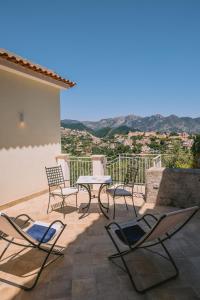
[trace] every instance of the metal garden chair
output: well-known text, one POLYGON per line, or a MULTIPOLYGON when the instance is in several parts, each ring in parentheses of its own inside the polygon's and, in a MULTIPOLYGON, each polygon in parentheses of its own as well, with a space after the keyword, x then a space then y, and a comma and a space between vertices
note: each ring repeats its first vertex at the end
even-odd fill
POLYGON ((131 282, 136 291, 142 293, 160 285, 164 283, 173 278, 177 277, 179 272, 177 267, 168 249, 166 248, 165 241, 169 239, 173 236, 195 215, 199 208, 200 207, 195 206, 193 207, 184 209, 164 214, 159 218, 158 218, 151 214, 146 214, 139 219, 134 221, 130 221, 126 223, 119 224, 115 222, 110 223, 108 226, 105 226, 106 230, 114 245, 117 251, 116 253, 107 257, 112 261, 116 259, 116 258, 120 258, 124 266, 124 270, 128 275, 131 282), (124 257, 139 249, 143 249, 148 250, 153 253, 159 255, 167 260, 172 266, 175 272, 172 275, 165 279, 155 283, 143 289, 139 288, 138 287, 130 271, 129 266, 126 261, 124 257), (166 254, 164 255, 161 253, 150 250, 150 248, 157 245, 160 245, 166 254), (153 226, 150 225, 148 218, 151 218, 154 222, 153 226))
POLYGON ((65 203, 65 199, 71 195, 75 195, 76 197, 76 209, 77 207, 77 198, 78 188, 74 187, 66 187, 65 183, 66 183, 67 180, 64 180, 64 178, 61 166, 57 166, 53 167, 45 167, 46 171, 49 189, 49 201, 48 203, 47 214, 49 210, 50 201, 52 197, 54 198, 57 196, 61 198, 62 198, 62 202, 61 207, 65 208, 64 207, 65 203))
POLYGON ((137 216, 137 212, 134 203, 134 187, 136 178, 138 171, 138 167, 134 165, 130 165, 127 167, 127 171, 124 177, 124 179, 123 183, 118 183, 112 187, 108 188, 106 191, 107 195, 112 197, 113 199, 113 206, 114 204, 113 213, 113 219, 115 219, 115 214, 116 208, 115 210, 116 199, 120 197, 123 197, 124 199, 127 210, 128 210, 128 206, 126 201, 126 197, 127 197, 131 198, 134 211, 136 218, 137 216))
MULTIPOLYGON (((24 214, 19 215, 15 218, 12 218, 1 212, 0 213, 0 228, 1 232, 0 235, 0 239, 1 239, 7 242, 7 244, 0 256, 0 261, 10 245, 14 244, 23 248, 35 248, 45 253, 46 253, 45 257, 40 267, 36 277, 32 285, 28 286, 18 284, 10 281, 6 279, 0 279, 1 281, 11 285, 19 287, 27 291, 31 290, 35 287, 42 272, 45 267, 49 264, 54 261, 58 258, 64 255, 61 250, 59 251, 56 245, 58 240, 66 226, 59 220, 54 221, 50 224, 38 221, 34 221, 28 215, 24 214), (47 263, 48 258, 52 254, 57 257, 47 263), (24 219, 22 226, 18 225, 17 221, 23 219, 24 219), (21 228, 27 225, 28 226, 24 229, 21 228)), ((11 256, 11 261, 15 255, 15 254, 11 256)), ((1 270, 1 263, 0 268, 1 270)))

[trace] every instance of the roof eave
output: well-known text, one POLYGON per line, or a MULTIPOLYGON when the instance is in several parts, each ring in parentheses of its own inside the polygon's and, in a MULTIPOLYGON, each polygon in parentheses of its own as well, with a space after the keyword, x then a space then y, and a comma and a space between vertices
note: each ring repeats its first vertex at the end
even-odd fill
POLYGON ((73 83, 73 84, 63 82, 63 81, 57 79, 53 79, 53 78, 27 68, 20 65, 12 62, 1 57, 0 58, 0 69, 6 70, 6 71, 20 75, 33 80, 41 82, 48 85, 52 86, 56 88, 63 89, 65 90, 70 88, 77 84, 73 83))

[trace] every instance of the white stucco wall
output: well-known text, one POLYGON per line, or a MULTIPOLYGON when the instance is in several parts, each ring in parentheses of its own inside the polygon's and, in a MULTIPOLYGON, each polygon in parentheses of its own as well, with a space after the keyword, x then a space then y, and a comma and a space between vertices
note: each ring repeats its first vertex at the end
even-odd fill
POLYGON ((45 166, 51 166, 56 164, 55 156, 60 154, 60 114, 59 89, 47 85, 0 69, 0 205, 4 204, 17 199, 25 197, 43 190, 47 188, 47 184, 45 170, 45 166), (20 127, 20 113, 24 114, 24 127, 20 127))

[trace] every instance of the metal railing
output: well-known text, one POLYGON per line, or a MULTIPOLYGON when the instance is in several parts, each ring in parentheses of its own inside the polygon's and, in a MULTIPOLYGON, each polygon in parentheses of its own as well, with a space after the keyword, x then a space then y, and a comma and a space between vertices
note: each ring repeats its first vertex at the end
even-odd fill
POLYGON ((69 160, 70 166, 70 185, 73 186, 76 182, 79 176, 85 176, 92 175, 92 162, 91 157, 70 157, 70 162, 69 160))
POLYGON ((157 156, 153 158, 153 167, 161 168, 162 166, 162 156, 161 155, 157 155, 157 156))
MULTIPOLYGON (((122 154, 113 159, 109 159, 106 165, 106 175, 110 175, 115 182, 123 182, 127 172, 128 167, 132 165, 138 167, 138 173, 136 179, 135 185, 137 186, 137 191, 144 191, 144 187, 146 179, 146 170, 152 167, 161 167, 161 155, 152 155, 154 154, 146 155, 130 155, 122 154)), ((70 165, 70 183, 73 187, 79 176, 83 176, 92 175, 92 162, 91 157, 70 157, 69 163, 70 165)))
POLYGON ((135 185, 137 192, 145 193, 144 192, 144 187, 146 180, 146 170, 154 166, 155 167, 161 167, 161 156, 159 155, 127 155, 119 155, 119 156, 112 160, 107 162, 106 169, 106 173, 111 176, 113 180, 119 182, 123 182, 126 174, 128 166, 134 165, 138 167, 138 173, 136 177, 135 185))

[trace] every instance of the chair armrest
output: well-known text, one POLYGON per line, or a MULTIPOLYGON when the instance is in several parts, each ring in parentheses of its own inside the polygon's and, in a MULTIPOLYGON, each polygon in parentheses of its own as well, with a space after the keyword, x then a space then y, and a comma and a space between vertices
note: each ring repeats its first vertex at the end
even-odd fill
POLYGON ((29 220, 34 221, 31 217, 26 214, 21 214, 19 215, 13 219, 16 220, 21 217, 26 217, 28 222, 29 220))
POLYGON ((137 219, 138 222, 142 220, 147 224, 150 229, 152 227, 146 219, 146 217, 150 217, 154 219, 154 221, 158 221, 158 218, 152 214, 148 213, 146 214, 144 214, 141 218, 137 219))
POLYGON ((121 226, 116 222, 112 222, 106 226, 105 227, 107 231, 109 234, 110 235, 109 231, 112 225, 118 226, 117 227, 120 231, 120 232, 123 237, 123 238, 126 242, 130 249, 132 249, 131 245, 127 239, 125 235, 121 226))
POLYGON ((148 213, 146 214, 145 214, 139 219, 137 220, 139 221, 147 217, 148 216, 152 217, 154 220, 158 221, 158 218, 152 214, 148 213))
MULTIPOLYGON (((74 186, 69 185, 68 187, 74 187, 78 188, 79 185, 76 183, 75 182, 74 186)), ((68 180, 64 180, 64 182, 70 182, 69 178, 68 180)))
POLYGON ((18 216, 14 218, 14 222, 18 223, 16 222, 20 217, 24 217, 27 219, 23 222, 24 223, 20 225, 18 224, 17 224, 19 227, 23 229, 24 227, 28 222, 29 221, 35 222, 34 221, 31 217, 26 214, 22 214, 18 215, 18 216))
POLYGON ((66 226, 67 225, 62 222, 63 221, 57 220, 56 220, 52 222, 47 229, 42 238, 41 241, 40 241, 38 246, 40 246, 43 242, 43 241, 47 234, 50 229, 54 224, 59 223, 62 225, 63 229, 63 231, 66 226))

